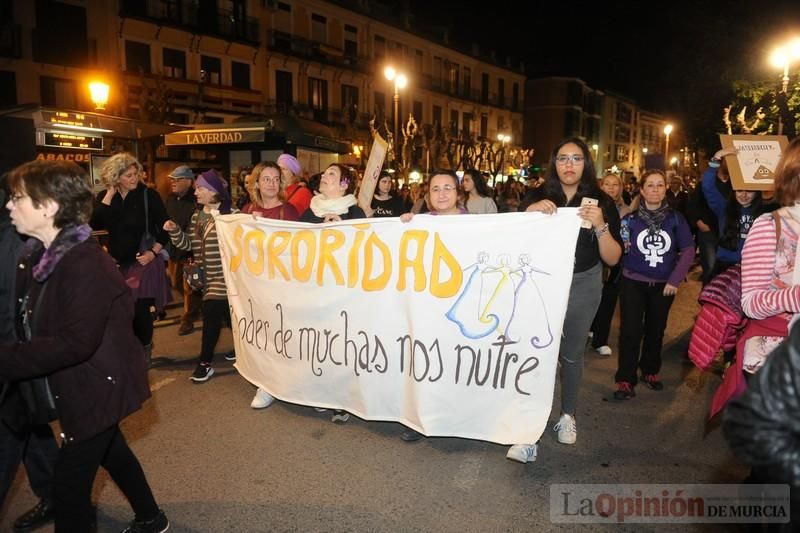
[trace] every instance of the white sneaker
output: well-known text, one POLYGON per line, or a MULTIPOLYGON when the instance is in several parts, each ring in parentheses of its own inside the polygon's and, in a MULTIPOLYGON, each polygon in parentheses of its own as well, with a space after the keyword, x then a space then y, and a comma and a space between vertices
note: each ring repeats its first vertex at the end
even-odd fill
POLYGON ((510 447, 505 458, 521 463, 534 462, 537 457, 537 444, 517 444, 510 447))
POLYGON ((575 418, 567 414, 562 414, 558 423, 554 426, 554 430, 557 431, 557 438, 559 443, 566 444, 575 444, 577 437, 577 431, 575 418))
POLYGON ((612 349, 609 346, 605 345, 597 348, 596 351, 599 355, 606 356, 611 356, 613 352, 612 353, 612 349))
POLYGON ((250 405, 254 409, 263 409, 271 405, 274 401, 274 397, 259 387, 250 405))

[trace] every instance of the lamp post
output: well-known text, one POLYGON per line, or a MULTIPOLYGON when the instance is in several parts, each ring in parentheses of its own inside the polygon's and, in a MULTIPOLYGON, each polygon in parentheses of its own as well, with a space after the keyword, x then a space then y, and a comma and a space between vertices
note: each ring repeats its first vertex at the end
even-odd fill
POLYGON ((666 137, 665 152, 664 156, 665 158, 665 162, 668 160, 669 156, 669 145, 670 135, 673 130, 673 128, 672 124, 667 124, 664 128, 664 133, 666 137))
POLYGON ((394 82, 394 91, 393 102, 394 106, 393 123, 395 160, 398 161, 399 135, 399 90, 404 88, 407 84, 408 80, 405 74, 396 71, 394 67, 388 65, 383 72, 387 80, 394 82))
POLYGON ((506 134, 500 133, 497 137, 498 141, 502 142, 501 143, 501 147, 503 152, 503 160, 501 161, 501 165, 505 164, 506 157, 505 148, 506 143, 510 142, 511 140, 511 136, 506 134))
POLYGON ((95 110, 100 111, 105 110, 109 97, 109 90, 110 88, 108 84, 99 81, 90 82, 89 84, 90 97, 95 106, 95 110))
MULTIPOLYGON (((783 70, 781 93, 787 98, 788 86, 790 80, 789 75, 789 65, 792 59, 800 58, 800 38, 796 38, 786 45, 778 47, 774 49, 770 58, 772 65, 783 70)), ((778 134, 783 134, 783 127, 782 114, 779 109, 778 124, 778 134)))

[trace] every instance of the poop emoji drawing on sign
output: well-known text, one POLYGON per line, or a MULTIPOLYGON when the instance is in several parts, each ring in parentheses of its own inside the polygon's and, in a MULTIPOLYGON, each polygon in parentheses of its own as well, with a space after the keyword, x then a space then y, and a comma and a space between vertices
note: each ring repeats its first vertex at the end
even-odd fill
POLYGON ((774 180, 774 174, 772 170, 763 165, 759 165, 759 166, 755 171, 751 179, 758 180, 774 180))

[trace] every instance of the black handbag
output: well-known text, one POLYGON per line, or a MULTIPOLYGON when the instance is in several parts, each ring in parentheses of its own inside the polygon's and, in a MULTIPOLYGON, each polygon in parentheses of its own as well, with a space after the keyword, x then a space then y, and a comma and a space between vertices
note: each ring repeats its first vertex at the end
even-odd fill
MULTIPOLYGON (((203 266, 206 232, 211 222, 205 224, 199 232, 199 236, 201 243, 201 248, 200 261, 194 260, 187 262, 183 265, 183 273, 185 281, 193 291, 201 291, 205 286, 205 271, 203 266)), ((196 224, 195 231, 195 235, 198 235, 199 225, 196 224)))

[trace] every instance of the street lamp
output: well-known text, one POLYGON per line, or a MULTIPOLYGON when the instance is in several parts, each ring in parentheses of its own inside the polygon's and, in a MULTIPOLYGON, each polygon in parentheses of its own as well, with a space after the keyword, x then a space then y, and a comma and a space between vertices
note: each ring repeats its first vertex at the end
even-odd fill
POLYGON ((391 66, 387 66, 384 71, 384 74, 387 80, 394 82, 394 94, 393 98, 394 108, 394 117, 393 121, 395 158, 396 161, 398 159, 399 137, 399 90, 404 88, 407 84, 408 80, 405 74, 398 72, 391 66))
POLYGON ((673 130, 673 126, 671 124, 667 124, 664 128, 664 133, 666 137, 665 154, 664 153, 665 161, 666 161, 669 156, 669 143, 670 135, 673 130))
POLYGON ((95 106, 95 110, 101 111, 104 110, 109 98, 109 85, 99 81, 90 82, 89 84, 90 97, 95 106))
MULTIPOLYGON (((782 84, 781 92, 786 97, 788 89, 789 79, 789 65, 792 59, 800 58, 800 38, 796 38, 788 44, 784 46, 780 46, 773 50, 770 60, 773 66, 783 69, 782 84)), ((778 134, 782 134, 783 128, 782 115, 779 111, 778 134)))
POLYGON ((505 144, 511 141, 511 136, 506 134, 500 133, 497 137, 498 141, 500 141, 503 155, 503 159, 500 163, 501 167, 505 166, 506 155, 505 152, 505 144))

